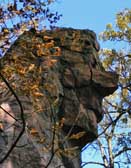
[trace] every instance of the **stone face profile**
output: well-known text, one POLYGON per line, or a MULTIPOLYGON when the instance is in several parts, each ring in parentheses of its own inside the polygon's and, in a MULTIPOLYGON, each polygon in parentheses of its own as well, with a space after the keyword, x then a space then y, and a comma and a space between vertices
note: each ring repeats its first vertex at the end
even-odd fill
MULTIPOLYGON (((80 168, 80 151, 86 144, 96 139, 98 135, 97 128, 97 124, 102 120, 104 113, 102 107, 102 101, 104 97, 113 93, 117 88, 118 76, 114 73, 105 71, 98 58, 99 45, 94 32, 89 30, 81 30, 69 28, 60 28, 52 31, 48 30, 49 31, 38 32, 31 30, 20 36, 1 60, 1 72, 12 87, 19 98, 22 104, 24 112, 24 116, 26 123, 26 129, 16 146, 6 161, 0 165, 3 168, 24 168, 22 167, 31 168, 80 168)), ((1 78, 0 83, 0 103, 2 108, 0 108, 0 119, 2 123, 2 128, 7 141, 0 135, 0 142, 2 143, 0 157, 1 159, 5 155, 19 134, 22 126, 20 108, 18 103, 13 95, 1 78), (10 115, 3 111, 3 107, 7 111, 10 115)))

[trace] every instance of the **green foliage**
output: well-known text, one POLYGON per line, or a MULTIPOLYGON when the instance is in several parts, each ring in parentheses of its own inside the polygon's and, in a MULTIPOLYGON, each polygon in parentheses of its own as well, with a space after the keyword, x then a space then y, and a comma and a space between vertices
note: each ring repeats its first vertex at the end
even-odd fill
MULTIPOLYGON (((131 76, 131 9, 126 9, 116 15, 116 24, 115 26, 110 23, 106 25, 106 30, 100 34, 100 40, 107 41, 111 41, 114 45, 114 42, 118 44, 120 48, 114 46, 114 48, 109 49, 102 49, 100 52, 100 58, 104 67, 106 70, 116 72, 119 76, 118 90, 112 95, 106 98, 103 103, 105 114, 104 120, 100 124, 99 130, 100 134, 97 143, 95 144, 96 148, 100 150, 101 154, 101 157, 103 161, 104 167, 116 167, 114 168, 120 167, 131 164, 131 143, 130 139, 131 129, 131 76)), ((98 163, 99 166, 102 163, 98 163)))
POLYGON ((131 163, 131 157, 129 157, 131 152, 131 148, 129 140, 129 136, 131 132, 130 130, 131 124, 130 126, 131 104, 131 44, 131 10, 129 9, 125 9, 125 10, 121 12, 116 15, 116 26, 113 27, 112 24, 108 24, 105 31, 100 35, 100 39, 106 41, 108 40, 118 42, 122 49, 103 49, 101 52, 101 56, 100 56, 103 62, 103 66, 107 69, 106 70, 114 71, 119 74, 119 81, 118 85, 119 87, 117 92, 111 97, 113 98, 107 98, 103 104, 104 104, 106 112, 106 116, 104 122, 102 123, 102 127, 103 131, 110 123, 110 127, 104 132, 105 141, 106 141, 108 145, 111 149, 108 148, 108 155, 113 158, 112 159, 114 165, 116 160, 122 162, 121 157, 121 156, 125 158, 126 161, 127 159, 127 163, 131 163), (123 42, 126 44, 126 48, 120 43, 123 42), (109 144, 109 139, 111 140, 112 146, 112 148, 109 144), (106 135, 111 135, 111 137, 110 138, 106 135), (121 148, 119 148, 119 147, 121 143, 121 148), (112 150, 110 154, 109 150, 112 150))
MULTIPOLYGON (((124 41, 126 44, 126 48, 124 48, 119 50, 115 49, 103 49, 101 52, 101 56, 100 56, 103 62, 103 66, 108 70, 114 71, 119 74, 119 93, 118 93, 120 97, 119 103, 120 107, 119 108, 125 108, 129 109, 127 110, 128 114, 130 110, 130 102, 131 98, 130 94, 131 90, 131 45, 130 47, 131 41, 131 10, 127 9, 122 12, 118 13, 116 17, 116 25, 115 29, 111 24, 108 24, 105 31, 100 35, 100 38, 104 40, 112 40, 118 42, 122 47, 123 46, 119 43, 124 41)), ((118 103, 117 106, 118 107, 118 103)))
POLYGON ((125 9, 125 10, 121 12, 116 15, 116 25, 114 29, 112 24, 107 24, 106 29, 100 36, 101 39, 105 41, 108 40, 114 40, 123 41, 123 40, 129 43, 131 43, 131 35, 130 37, 131 33, 131 10, 129 9, 125 9))

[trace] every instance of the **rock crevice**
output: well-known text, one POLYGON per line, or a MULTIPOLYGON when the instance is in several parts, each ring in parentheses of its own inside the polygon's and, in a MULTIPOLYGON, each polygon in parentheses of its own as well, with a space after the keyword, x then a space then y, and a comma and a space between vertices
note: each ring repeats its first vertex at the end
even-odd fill
MULTIPOLYGON (((80 151, 86 144, 96 139, 98 135, 97 130, 97 124, 102 120, 104 113, 102 109, 102 101, 104 97, 114 92, 117 88, 117 84, 118 76, 113 73, 105 71, 98 58, 98 52, 100 48, 94 32, 89 30, 81 30, 69 28, 62 28, 50 31, 38 32, 31 30, 20 36, 1 60, 1 72, 6 78, 20 99, 24 110, 24 115, 26 123, 26 130, 17 145, 21 148, 16 147, 12 152, 9 158, 2 164, 2 168, 8 168, 10 164, 13 168, 54 168, 58 167, 65 168, 79 168, 81 163, 80 158, 80 151)), ((1 109, 0 110, 0 119, 2 123, 2 128, 8 139, 8 145, 2 143, 0 158, 2 158, 18 135, 21 129, 21 125, 19 121, 21 122, 19 106, 14 96, 10 92, 2 80, 0 80, 0 102, 2 107, 19 120, 15 120, 1 109)))

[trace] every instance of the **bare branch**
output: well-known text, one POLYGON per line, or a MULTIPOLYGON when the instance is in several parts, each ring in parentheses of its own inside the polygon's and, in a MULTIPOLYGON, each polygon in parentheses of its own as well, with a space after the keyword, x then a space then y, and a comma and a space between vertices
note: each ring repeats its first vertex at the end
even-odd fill
POLYGON ((107 168, 103 163, 97 162, 83 162, 82 168, 88 164, 94 164, 99 165, 103 167, 107 168))
POLYGON ((114 157, 115 158, 122 154, 123 153, 129 151, 131 151, 131 148, 125 147, 123 147, 123 149, 119 151, 117 151, 119 152, 115 154, 114 157))
POLYGON ((24 113, 23 108, 21 102, 18 97, 17 95, 12 88, 8 82, 5 78, 1 73, 0 71, 0 76, 7 86, 12 93, 16 99, 17 103, 18 102, 20 109, 21 113, 20 114, 22 122, 22 129, 18 136, 8 151, 4 157, 0 160, 0 164, 4 162, 9 156, 15 147, 17 143, 22 136, 25 130, 26 122, 25 124, 24 113))
POLYGON ((99 139, 98 138, 99 149, 100 147, 101 154, 105 167, 109 166, 108 165, 108 160, 106 155, 103 149, 103 147, 99 139))

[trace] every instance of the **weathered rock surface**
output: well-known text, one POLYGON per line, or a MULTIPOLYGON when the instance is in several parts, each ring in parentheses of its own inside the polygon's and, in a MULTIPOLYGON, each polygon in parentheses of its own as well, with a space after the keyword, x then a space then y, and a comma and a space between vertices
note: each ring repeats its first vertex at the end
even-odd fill
MULTIPOLYGON (((69 28, 63 28, 52 31, 38 32, 32 31, 26 32, 15 42, 7 53, 4 58, 1 59, 1 71, 15 91, 22 103, 24 111, 24 115, 26 122, 26 130, 15 148, 8 159, 4 163, 0 165, 1 168, 25 168, 59 168, 80 168, 80 151, 87 143, 91 142, 97 138, 97 124, 102 120, 104 113, 102 109, 102 99, 112 93, 117 89, 117 83, 118 77, 116 74, 104 71, 98 58, 99 45, 94 32, 89 30, 78 30, 69 28)), ((4 156, 18 135, 21 130, 21 116, 19 106, 14 96, 9 91, 9 90, 5 84, 1 79, 0 84, 0 103, 3 108, 12 115, 15 119, 10 116, 1 109, 0 110, 0 117, 4 136, 1 135, 0 134, 1 147, 0 159, 4 156), (8 140, 6 143, 3 137, 5 136, 8 140)))

